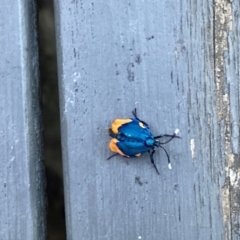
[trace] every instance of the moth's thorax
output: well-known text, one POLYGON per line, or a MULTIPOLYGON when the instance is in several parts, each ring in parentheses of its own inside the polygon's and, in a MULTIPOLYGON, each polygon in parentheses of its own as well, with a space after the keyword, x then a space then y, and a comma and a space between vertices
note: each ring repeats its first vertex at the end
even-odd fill
POLYGON ((145 141, 145 144, 150 147, 154 146, 155 141, 154 138, 149 137, 149 139, 148 137, 145 141))

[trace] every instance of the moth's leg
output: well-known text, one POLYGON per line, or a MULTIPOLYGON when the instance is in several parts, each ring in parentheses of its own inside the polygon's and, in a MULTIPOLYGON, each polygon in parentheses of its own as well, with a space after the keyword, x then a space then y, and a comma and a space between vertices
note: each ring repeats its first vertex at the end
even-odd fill
POLYGON ((153 165, 158 175, 160 175, 160 174, 155 164, 153 156, 155 152, 154 148, 152 151, 148 151, 150 155, 150 158, 151 162, 153 165))

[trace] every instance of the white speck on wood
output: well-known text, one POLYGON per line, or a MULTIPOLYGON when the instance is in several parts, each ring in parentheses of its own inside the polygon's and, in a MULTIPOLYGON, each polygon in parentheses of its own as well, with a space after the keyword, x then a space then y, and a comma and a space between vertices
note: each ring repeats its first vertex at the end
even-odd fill
POLYGON ((196 157, 195 150, 195 141, 196 140, 192 139, 190 141, 190 146, 192 159, 194 159, 196 157))

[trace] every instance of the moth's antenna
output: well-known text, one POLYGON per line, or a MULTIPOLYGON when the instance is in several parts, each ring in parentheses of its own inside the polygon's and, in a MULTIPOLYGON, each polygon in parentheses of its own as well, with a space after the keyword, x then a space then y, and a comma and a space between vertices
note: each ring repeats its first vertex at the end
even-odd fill
POLYGON ((158 146, 164 150, 167 156, 168 162, 168 168, 171 169, 172 169, 170 159, 168 154, 164 147, 160 146, 158 146))
POLYGON ((178 134, 180 130, 178 129, 176 129, 174 133, 175 133, 176 136, 178 134))
POLYGON ((164 144, 168 143, 174 138, 180 138, 180 137, 176 135, 179 133, 179 129, 176 129, 173 135, 165 134, 153 137, 155 138, 153 139, 158 139, 164 137, 170 137, 170 139, 165 142, 159 142, 160 144, 164 144))

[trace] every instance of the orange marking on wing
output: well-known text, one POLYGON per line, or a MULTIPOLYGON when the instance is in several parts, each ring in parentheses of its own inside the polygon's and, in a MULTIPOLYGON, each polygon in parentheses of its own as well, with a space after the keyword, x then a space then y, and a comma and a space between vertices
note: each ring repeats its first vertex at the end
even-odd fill
POLYGON ((132 121, 131 119, 115 119, 112 123, 111 127, 112 131, 114 134, 118 134, 118 128, 122 126, 124 124, 128 123, 132 121))
POLYGON ((115 138, 111 139, 111 140, 109 144, 109 149, 113 152, 117 153, 123 156, 128 157, 128 156, 123 153, 118 147, 116 144, 118 143, 116 142, 120 142, 116 139, 115 138))

